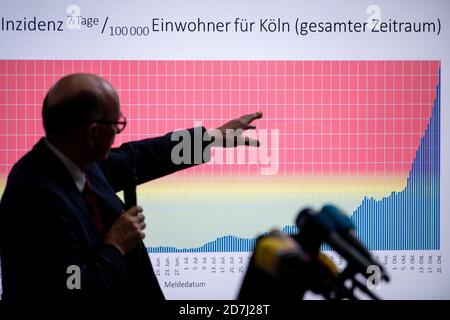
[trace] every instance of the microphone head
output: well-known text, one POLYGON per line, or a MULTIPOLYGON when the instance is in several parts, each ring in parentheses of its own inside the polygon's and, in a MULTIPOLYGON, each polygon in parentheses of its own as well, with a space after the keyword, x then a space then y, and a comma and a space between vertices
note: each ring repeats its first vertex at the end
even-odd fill
POLYGON ((350 217, 343 212, 335 206, 331 205, 325 205, 321 210, 319 214, 320 220, 325 224, 330 227, 332 226, 332 229, 328 229, 331 231, 332 230, 340 232, 345 231, 352 230, 356 229, 350 217))
POLYGON ((292 276, 300 271, 301 265, 309 261, 309 256, 304 252, 299 244, 292 238, 279 232, 272 232, 268 235, 263 237, 258 240, 254 250, 254 264, 261 270, 269 274, 276 276, 292 276))
POLYGON ((328 232, 327 227, 323 227, 323 222, 319 220, 318 216, 318 212, 310 208, 304 208, 298 215, 296 219, 296 225, 299 230, 298 234, 296 238, 305 250, 310 254, 314 256, 319 252, 321 243, 325 240, 326 235, 328 232))
POLYGON ((305 225, 306 225, 311 222, 310 221, 310 220, 314 220, 317 213, 316 211, 310 208, 306 208, 302 210, 301 210, 297 217, 295 222, 297 227, 300 229, 305 225))
POLYGON ((296 222, 296 226, 300 229, 305 228, 303 227, 310 228, 317 228, 322 230, 325 232, 331 232, 336 231, 337 228, 334 217, 332 220, 327 214, 322 214, 323 209, 319 212, 316 211, 310 208, 306 208, 301 211, 297 217, 296 222))
POLYGON ((306 290, 304 278, 305 274, 305 270, 311 262, 311 258, 295 240, 290 236, 282 233, 278 230, 274 230, 268 234, 258 237, 255 246, 253 253, 239 291, 238 300, 253 300, 296 301, 302 298, 306 290))

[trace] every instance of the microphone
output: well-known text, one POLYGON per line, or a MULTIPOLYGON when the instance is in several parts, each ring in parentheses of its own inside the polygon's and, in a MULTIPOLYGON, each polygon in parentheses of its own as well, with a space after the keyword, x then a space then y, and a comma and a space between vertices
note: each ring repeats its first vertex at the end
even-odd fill
POLYGON ((375 265, 379 267, 381 272, 381 279, 388 281, 390 280, 388 275, 381 264, 377 262, 371 254, 356 236, 354 231, 355 229, 354 225, 349 216, 336 207, 332 205, 327 205, 322 208, 319 215, 323 217, 326 220, 333 222, 336 230, 340 236, 361 254, 369 261, 364 262, 361 259, 355 263, 362 265, 361 268, 365 268, 363 272, 365 274, 367 271, 367 264, 370 263, 370 265, 375 265))
POLYGON ((319 253, 321 244, 326 236, 326 231, 328 228, 332 228, 332 226, 325 228, 321 226, 317 217, 318 213, 314 210, 310 208, 304 208, 298 215, 295 222, 296 225, 299 229, 299 233, 295 237, 302 246, 310 255, 315 256, 319 253))
POLYGON ((328 299, 345 298, 354 299, 353 293, 338 282, 339 273, 335 264, 325 255, 321 253, 310 255, 295 238, 281 233, 279 230, 273 230, 269 234, 258 237, 253 254, 239 292, 238 300, 252 300, 256 299, 294 301, 302 299, 307 289, 328 299))
POLYGON ((295 240, 288 236, 284 235, 278 230, 273 230, 266 237, 261 237, 254 249, 254 260, 255 266, 269 274, 276 276, 296 273, 299 266, 310 261, 309 255, 306 254, 295 240))
POLYGON ((300 300, 307 289, 306 285, 302 280, 306 273, 305 269, 310 261, 310 257, 292 237, 283 234, 278 230, 274 230, 266 235, 258 237, 255 246, 253 253, 239 291, 238 300, 276 300, 293 301, 300 300))
POLYGON ((360 273, 368 278, 367 268, 372 265, 377 265, 382 272, 381 277, 389 282, 389 278, 380 264, 374 260, 370 253, 352 234, 354 227, 350 218, 335 207, 330 205, 324 207, 319 213, 309 208, 301 211, 296 220, 296 224, 299 229, 298 239, 305 249, 312 254, 319 251, 322 242, 326 242, 333 249, 347 260, 348 264, 347 270, 342 274, 349 275, 355 271, 360 273))
POLYGON ((353 223, 349 217, 339 209, 332 205, 327 205, 322 208, 320 214, 328 219, 326 220, 332 221, 340 235, 341 235, 356 248, 363 254, 367 257, 371 257, 370 253, 362 244, 356 237, 354 230, 355 228, 353 223))
POLYGON ((311 274, 315 275, 310 279, 309 288, 312 292, 323 295, 327 299, 341 299, 345 298, 353 300, 357 299, 354 295, 352 290, 346 287, 340 280, 340 274, 338 268, 328 256, 320 252, 319 252, 312 265, 311 266, 311 274))
POLYGON ((137 186, 136 170, 133 168, 126 168, 123 173, 124 187, 123 192, 124 194, 125 210, 129 210, 132 207, 137 205, 136 184, 137 186))

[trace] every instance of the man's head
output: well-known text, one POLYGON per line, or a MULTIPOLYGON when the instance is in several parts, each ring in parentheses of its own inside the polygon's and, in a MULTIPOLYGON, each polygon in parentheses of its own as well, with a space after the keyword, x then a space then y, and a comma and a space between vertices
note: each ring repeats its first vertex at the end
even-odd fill
POLYGON ((88 74, 71 74, 60 79, 49 91, 44 100, 42 112, 43 122, 47 139, 54 144, 79 165, 83 167, 105 156, 114 142, 115 134, 120 131, 120 125, 116 124, 120 120, 121 114, 118 96, 110 83, 96 75, 88 74))

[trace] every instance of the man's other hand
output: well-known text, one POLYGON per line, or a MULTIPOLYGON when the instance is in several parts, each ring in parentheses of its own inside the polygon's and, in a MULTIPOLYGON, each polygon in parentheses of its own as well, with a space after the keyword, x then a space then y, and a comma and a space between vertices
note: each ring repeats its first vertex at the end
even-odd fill
POLYGON ((143 210, 140 206, 136 206, 131 208, 125 212, 115 221, 110 230, 107 234, 105 238, 105 243, 113 245, 124 255, 132 249, 137 246, 140 241, 145 237, 145 233, 143 231, 146 226, 144 222, 145 218, 143 214, 143 210))

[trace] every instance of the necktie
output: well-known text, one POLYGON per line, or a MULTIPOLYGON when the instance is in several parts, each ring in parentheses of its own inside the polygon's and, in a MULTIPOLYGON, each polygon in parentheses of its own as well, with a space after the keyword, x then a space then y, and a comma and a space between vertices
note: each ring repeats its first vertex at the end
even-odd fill
POLYGON ((100 213, 95 196, 93 192, 89 181, 87 179, 82 193, 88 205, 89 210, 91 214, 95 227, 96 230, 99 235, 104 235, 104 231, 101 217, 100 213))

